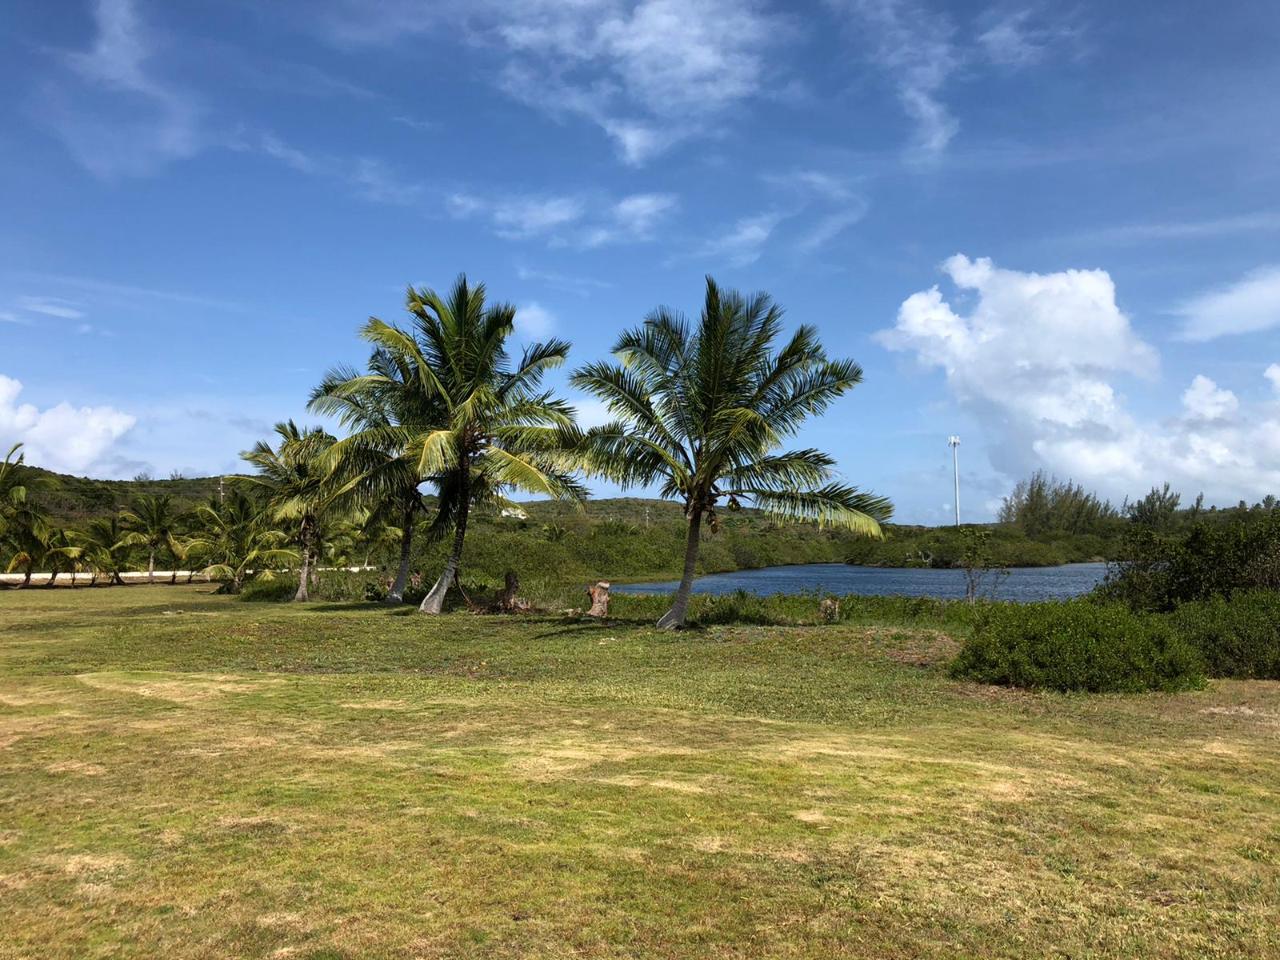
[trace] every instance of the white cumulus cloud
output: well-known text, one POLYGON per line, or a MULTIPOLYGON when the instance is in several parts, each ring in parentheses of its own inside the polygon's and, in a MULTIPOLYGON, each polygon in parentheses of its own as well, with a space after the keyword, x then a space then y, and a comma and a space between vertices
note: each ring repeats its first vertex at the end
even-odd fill
MULTIPOLYGON (((1038 467, 1084 482, 1115 498, 1140 492, 1166 479, 1189 495, 1203 489, 1213 502, 1230 502, 1280 490, 1280 400, 1274 397, 1249 405, 1204 375, 1195 377, 1182 395, 1182 407, 1155 421, 1134 414, 1118 386, 1124 378, 1153 378, 1160 362, 1156 351, 1139 336, 1117 304, 1114 283, 1103 270, 1067 270, 1043 275, 999 268, 989 260, 953 256, 942 267, 960 294, 956 306, 936 287, 913 294, 902 303, 894 326, 876 335, 890 349, 911 352, 924 366, 942 370, 953 398, 979 422, 994 468, 1013 478, 1038 467)), ((1280 394, 1280 364, 1264 373, 1280 394)))
POLYGON ((1183 405, 1187 413, 1191 418, 1203 420, 1215 420, 1222 419, 1236 413, 1239 408, 1239 400, 1232 391, 1220 388, 1214 381, 1203 375, 1197 375, 1182 396, 1183 405))
POLYGON ((134 426, 137 418, 108 406, 76 407, 66 401, 42 410, 31 404, 17 402, 24 385, 18 380, 0 374, 0 445, 7 449, 13 442, 22 442, 28 463, 63 472, 85 472, 99 464, 112 450, 116 442, 134 426))

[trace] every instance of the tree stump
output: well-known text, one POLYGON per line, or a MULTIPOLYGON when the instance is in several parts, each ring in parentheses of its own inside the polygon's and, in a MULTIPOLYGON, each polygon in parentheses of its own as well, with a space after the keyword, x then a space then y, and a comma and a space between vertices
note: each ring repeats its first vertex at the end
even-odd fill
POLYGON ((591 603, 588 615, 593 617, 602 618, 608 616, 610 583, 606 581, 599 581, 586 589, 591 603))
POLYGON ((505 585, 497 599, 497 607, 504 612, 511 612, 517 609, 519 603, 517 596, 519 585, 518 577, 514 571, 508 570, 505 574, 505 585))

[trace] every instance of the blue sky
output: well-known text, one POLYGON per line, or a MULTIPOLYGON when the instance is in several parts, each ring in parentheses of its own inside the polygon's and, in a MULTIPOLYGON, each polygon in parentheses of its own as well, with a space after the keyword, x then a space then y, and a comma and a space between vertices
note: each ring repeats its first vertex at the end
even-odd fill
POLYGON ((355 330, 368 315, 398 319, 406 283, 444 286, 461 270, 518 306, 521 336, 564 335, 578 363, 605 354, 617 332, 660 303, 696 311, 703 277, 775 295, 792 321, 816 323, 831 353, 859 359, 866 382, 796 440, 834 453, 847 480, 893 497, 901 520, 938 523, 951 513, 948 434, 961 434, 965 517, 983 520, 1019 475, 1041 467, 1122 498, 1169 478, 1182 491, 1229 503, 1280 490, 1280 58, 1280 6, 1270 2, 1124 4, 986 3, 844 0, 807 4, 736 0, 436 0, 278 2, 119 0, 18 1, 0 11, 0 443, 26 440, 32 462, 98 477, 222 473, 279 418, 304 417, 305 394, 330 364, 364 358, 355 330))

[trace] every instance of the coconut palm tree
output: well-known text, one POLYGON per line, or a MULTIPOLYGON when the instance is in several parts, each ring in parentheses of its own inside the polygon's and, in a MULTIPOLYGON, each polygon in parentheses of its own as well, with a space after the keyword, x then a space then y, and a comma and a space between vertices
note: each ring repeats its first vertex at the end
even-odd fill
POLYGON ((372 317, 362 329, 362 336, 388 355, 398 374, 366 374, 344 388, 353 392, 368 388, 399 389, 399 384, 412 385, 414 403, 404 407, 399 424, 382 428, 391 446, 401 450, 418 481, 435 486, 440 502, 430 532, 434 538, 454 534, 445 568, 419 608, 424 613, 440 613, 447 594, 459 575, 471 508, 506 504, 507 491, 519 490, 561 499, 581 500, 586 491, 573 476, 570 447, 577 442, 571 407, 540 388, 545 372, 564 363, 570 344, 557 339, 528 346, 512 366, 506 344, 514 329, 515 308, 506 304, 487 304, 484 284, 472 285, 461 275, 445 297, 427 288, 407 291, 406 307, 413 320, 408 331, 372 317))
POLYGON ((20 469, 25 461, 21 443, 15 443, 8 451, 3 461, 0 461, 0 535, 3 535, 7 518, 26 501, 27 488, 20 478, 20 469))
POLYGON ((20 588, 29 587, 35 568, 43 566, 50 548, 50 541, 54 532, 41 513, 25 501, 20 507, 10 512, 3 540, 0 544, 0 550, 9 557, 5 572, 10 573, 21 571, 24 575, 20 588))
POLYGON ((268 513, 273 521, 292 525, 301 560, 301 568, 295 602, 308 601, 312 569, 320 554, 321 516, 329 505, 329 492, 324 484, 328 474, 324 456, 336 440, 322 428, 300 428, 291 420, 276 424, 275 430, 281 441, 275 450, 265 441, 259 441, 252 450, 242 454, 242 458, 256 467, 259 474, 245 479, 266 492, 268 513))
POLYGON ((255 577, 270 579, 274 576, 273 567, 278 564, 296 562, 299 557, 299 553, 286 547, 287 536, 267 523, 269 511, 265 511, 241 490, 232 489, 224 498, 215 498, 197 508, 196 517, 202 530, 185 545, 189 552, 207 557, 211 562, 200 571, 210 579, 220 579, 225 582, 218 592, 239 593, 245 583, 255 577))
POLYGON ((129 529, 124 541, 129 545, 146 547, 148 556, 148 583, 155 583, 155 563, 157 552, 163 548, 172 546, 177 518, 172 505, 172 497, 168 495, 140 495, 133 502, 130 509, 123 514, 121 519, 129 529))
POLYGON ((704 521, 715 532, 721 502, 734 511, 747 502, 780 518, 840 525, 869 536, 881 536, 880 524, 892 514, 888 500, 834 481, 834 459, 814 448, 777 452, 783 439, 862 380, 862 370, 851 360, 828 360, 813 327, 803 325, 777 350, 783 311, 765 294, 744 295, 722 290, 708 276, 703 311, 696 325, 665 308, 656 309, 641 326, 623 333, 612 350, 618 362, 594 362, 573 373, 571 384, 603 400, 617 420, 587 432, 582 450, 589 469, 622 485, 658 485, 661 496, 683 503, 688 525, 682 580, 670 609, 658 622, 664 628, 684 625, 704 521))
POLYGON ((190 584, 193 580, 196 572, 195 566, 196 558, 200 556, 205 542, 199 535, 175 535, 170 540, 168 546, 175 559, 175 568, 171 573, 170 584, 176 584, 177 580, 178 566, 186 568, 187 576, 186 583, 190 584))
POLYGON ((124 584, 121 573, 126 568, 130 544, 126 542, 129 532, 123 525, 118 514, 107 518, 96 518, 88 522, 84 531, 76 534, 74 538, 79 549, 79 557, 92 571, 90 586, 95 585, 100 574, 107 575, 109 585, 124 584))
POLYGON ((348 365, 331 369, 313 392, 308 406, 311 410, 336 417, 352 434, 334 444, 329 456, 336 501, 368 511, 367 527, 378 530, 394 527, 398 532, 399 564, 386 602, 400 604, 409 576, 416 521, 425 508, 419 487, 428 479, 419 473, 419 457, 414 455, 412 440, 424 426, 445 422, 444 405, 436 395, 426 393, 407 356, 379 348, 372 352, 364 375, 348 365))

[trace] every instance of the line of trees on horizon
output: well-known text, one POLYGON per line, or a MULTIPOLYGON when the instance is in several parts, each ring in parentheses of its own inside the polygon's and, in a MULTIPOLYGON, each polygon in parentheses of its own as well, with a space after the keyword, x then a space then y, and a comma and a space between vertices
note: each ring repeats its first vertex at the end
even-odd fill
POLYGON ((400 559, 387 600, 403 602, 416 528, 425 520, 426 537, 450 541, 445 563, 418 609, 439 614, 461 574, 470 513, 511 507, 510 494, 520 492, 580 503, 587 497, 584 477, 603 477, 623 487, 651 487, 682 506, 687 528, 682 578, 660 627, 683 626, 704 529, 717 530, 720 512, 752 505, 779 519, 837 525, 876 538, 893 512, 889 500, 836 480, 834 458, 814 448, 782 450, 783 441, 863 379, 854 361, 828 358, 812 326, 802 324, 783 340, 782 309, 767 295, 723 290, 708 276, 702 310, 696 321, 661 307, 618 337, 610 358, 582 365, 570 376, 571 385, 603 401, 613 419, 605 425, 582 430, 570 405, 543 384, 548 371, 565 364, 571 345, 559 338, 529 345, 513 357, 514 306, 488 302, 484 284, 470 284, 463 274, 443 296, 430 289, 407 289, 405 327, 370 318, 359 331, 372 350, 364 366, 336 365, 312 392, 308 409, 335 419, 347 435, 289 422, 277 424, 274 442, 261 441, 242 455, 255 471, 184 519, 166 496, 139 497, 124 514, 91 521, 83 532, 56 530, 42 517, 18 475, 21 451, 13 450, 0 471, 0 531, 12 569, 72 570, 85 566, 117 583, 130 553, 145 552, 151 577, 161 550, 238 590, 248 577, 286 565, 298 568, 297 601, 307 601, 319 564, 343 555, 348 542, 398 540, 400 559))

